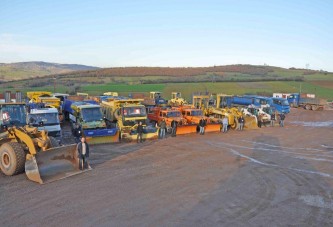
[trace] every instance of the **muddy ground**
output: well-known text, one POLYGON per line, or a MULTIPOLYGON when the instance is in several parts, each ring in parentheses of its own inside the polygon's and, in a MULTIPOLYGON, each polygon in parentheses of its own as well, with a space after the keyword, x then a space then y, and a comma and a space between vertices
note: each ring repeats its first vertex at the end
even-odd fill
POLYGON ((130 143, 93 146, 91 156, 91 171, 51 183, 42 185, 27 180, 25 174, 12 177, 0 176, 0 226, 182 226, 333 226, 333 111, 316 111, 294 110, 287 116, 285 128, 268 127, 256 130, 232 131, 225 134, 217 133, 187 135, 167 138, 163 140, 147 141, 142 144, 130 143))

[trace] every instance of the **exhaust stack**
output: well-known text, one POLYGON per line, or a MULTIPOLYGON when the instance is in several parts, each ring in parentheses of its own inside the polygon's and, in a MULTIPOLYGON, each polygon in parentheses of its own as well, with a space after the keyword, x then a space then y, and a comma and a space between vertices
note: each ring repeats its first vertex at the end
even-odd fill
POLYGON ((15 97, 16 99, 16 103, 18 103, 22 102, 22 92, 20 91, 16 91, 15 97))
POLYGON ((5 99, 5 103, 10 103, 11 101, 11 92, 9 91, 5 91, 4 97, 5 99))

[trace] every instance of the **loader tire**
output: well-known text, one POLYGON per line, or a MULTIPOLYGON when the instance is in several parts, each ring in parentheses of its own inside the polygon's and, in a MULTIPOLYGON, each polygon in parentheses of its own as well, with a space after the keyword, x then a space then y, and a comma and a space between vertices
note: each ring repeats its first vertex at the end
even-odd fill
POLYGON ((57 147, 61 146, 60 145, 58 141, 58 139, 57 141, 54 137, 50 136, 49 136, 51 147, 52 148, 57 147))
POLYGON ((11 176, 24 172, 25 164, 25 153, 22 147, 19 143, 15 142, 10 142, 3 144, 0 148, 0 166, 1 170, 5 175, 10 176, 11 176))

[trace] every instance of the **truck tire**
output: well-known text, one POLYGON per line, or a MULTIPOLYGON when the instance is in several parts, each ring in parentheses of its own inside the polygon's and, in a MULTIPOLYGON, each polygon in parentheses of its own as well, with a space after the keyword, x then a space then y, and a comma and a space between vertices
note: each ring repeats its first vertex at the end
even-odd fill
POLYGON ((10 142, 3 144, 0 148, 0 167, 3 173, 8 176, 12 176, 23 172, 24 171, 25 163, 25 153, 22 147, 19 143, 15 142, 10 142))
POLYGON ((316 111, 317 109, 318 111, 318 106, 317 105, 313 105, 311 106, 312 110, 316 111))
POLYGON ((59 143, 58 140, 51 136, 49 136, 51 147, 52 148, 61 146, 60 145, 59 143))
POLYGON ((123 133, 119 132, 119 143, 123 142, 122 139, 122 134, 123 133))
POLYGON ((305 109, 307 110, 311 110, 311 105, 307 104, 306 106, 305 104, 305 109))

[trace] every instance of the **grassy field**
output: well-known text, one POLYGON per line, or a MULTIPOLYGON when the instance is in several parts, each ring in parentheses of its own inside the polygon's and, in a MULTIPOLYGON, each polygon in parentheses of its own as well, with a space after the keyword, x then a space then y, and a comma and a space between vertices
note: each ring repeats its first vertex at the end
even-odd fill
MULTIPOLYGON (((112 83, 83 85, 79 87, 79 92, 86 92, 92 95, 99 95, 111 91, 120 93, 122 95, 126 96, 130 93, 136 92, 149 94, 147 93, 151 91, 161 91, 166 99, 170 99, 171 92, 176 91, 182 92, 183 97, 190 101, 192 92, 204 92, 232 94, 236 95, 249 94, 258 94, 260 93, 269 95, 275 92, 292 93, 301 91, 305 93, 314 93, 318 97, 325 98, 329 100, 333 100, 333 83, 315 82, 309 81, 305 82, 285 81, 275 81, 273 82, 219 82, 211 83, 213 82, 199 83, 181 83, 135 84, 131 85, 125 84, 116 84, 112 83)), ((28 91, 39 91, 43 90, 54 92, 54 84, 50 84, 46 86, 30 88, 19 82, 12 83, 10 87, 1 87, 0 92, 2 93, 6 90, 14 91, 19 90, 25 93, 28 91)), ((56 92, 69 93, 73 88, 72 86, 56 85, 56 92)))

